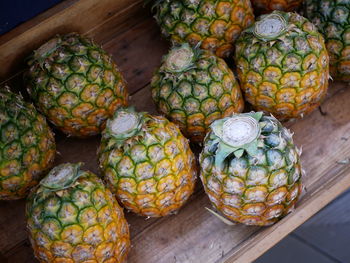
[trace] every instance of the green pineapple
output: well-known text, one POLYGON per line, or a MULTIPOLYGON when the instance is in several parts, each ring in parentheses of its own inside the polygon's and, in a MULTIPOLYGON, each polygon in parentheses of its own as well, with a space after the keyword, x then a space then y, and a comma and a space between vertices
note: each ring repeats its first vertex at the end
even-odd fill
POLYGON ((0 90, 0 129, 1 133, 0 142, 0 200, 10 200, 24 198, 31 187, 35 186, 44 174, 52 165, 54 160, 56 149, 54 136, 46 122, 45 118, 37 112, 33 105, 24 101, 22 97, 11 92, 5 87, 0 90))
POLYGON ((105 125, 105 121, 119 108, 127 104, 127 93, 124 80, 116 65, 108 54, 91 40, 76 33, 71 33, 61 36, 57 36, 46 43, 33 53, 28 61, 29 68, 25 76, 28 91, 36 105, 40 110, 55 126, 69 136, 86 137, 100 133, 103 129, 105 125))
POLYGON ((244 107, 244 103, 240 87, 233 74, 223 59, 219 58, 208 51, 201 50, 197 48, 191 48, 188 44, 184 44, 179 47, 175 47, 171 49, 168 55, 164 57, 162 64, 159 69, 155 72, 151 83, 153 100, 154 100, 159 111, 179 126, 184 135, 189 138, 192 142, 201 143, 211 123, 215 120, 230 115, 235 112, 242 112, 244 107))
POLYGON ((302 191, 301 177, 303 173, 300 162, 300 152, 293 143, 292 134, 285 128, 274 117, 266 116, 259 112, 234 115, 214 122, 211 126, 211 131, 206 137, 203 150, 200 156, 201 172, 201 178, 206 192, 215 208, 228 218, 234 221, 249 225, 269 225, 274 223, 293 209, 302 191))
POLYGON ((350 1, 346 0, 305 0, 305 16, 309 18, 317 27, 324 36, 326 41, 326 46, 330 56, 330 69, 332 77, 338 80, 346 81, 350 81, 350 22, 349 18, 350 10, 350 1))
POLYGON ((114 197, 97 176, 88 171, 84 171, 80 169, 81 164, 62 164, 52 169, 49 173, 32 192, 28 199, 26 208, 27 224, 32 245, 35 255, 40 262, 51 263, 99 262, 112 263, 120 263, 125 262, 130 246, 129 229, 121 208, 114 197))

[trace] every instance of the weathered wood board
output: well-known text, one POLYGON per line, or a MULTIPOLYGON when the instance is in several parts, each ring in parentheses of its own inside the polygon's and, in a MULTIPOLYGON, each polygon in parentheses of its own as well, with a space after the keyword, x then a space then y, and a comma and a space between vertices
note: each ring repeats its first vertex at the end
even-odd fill
MULTIPOLYGON (((303 147, 303 164, 308 174, 304 180, 307 190, 294 212, 275 225, 267 228, 249 227, 241 225, 227 226, 204 209, 211 206, 198 179, 196 191, 186 205, 177 215, 158 219, 147 219, 127 213, 127 219, 130 225, 133 246, 128 258, 128 262, 159 263, 179 262, 184 263, 209 262, 239 262, 246 263, 254 260, 330 202, 350 186, 350 166, 342 161, 350 158, 350 108, 347 103, 350 99, 350 90, 345 83, 331 83, 329 95, 322 108, 326 116, 317 111, 299 121, 285 124, 295 133, 295 140, 298 145, 303 147)), ((150 94, 148 85, 153 72, 168 48, 168 43, 161 39, 159 31, 149 12, 142 8, 142 1, 121 0, 117 1, 105 0, 68 0, 5 35, 0 37, 0 63, 5 66, 0 69, 0 82, 21 85, 21 72, 24 67, 23 58, 35 47, 57 33, 76 31, 92 36, 113 56, 126 77, 131 98, 130 103, 138 109, 156 113, 150 94), (91 14, 90 19, 85 18, 91 14)), ((26 233, 24 213, 24 200, 9 202, 0 201, 0 262, 18 263, 27 262, 37 262, 34 258, 26 233)), ((56 159, 56 163, 85 161, 85 168, 98 174, 96 152, 99 142, 99 137, 82 140, 67 138, 57 133, 56 137, 59 154, 56 159)))

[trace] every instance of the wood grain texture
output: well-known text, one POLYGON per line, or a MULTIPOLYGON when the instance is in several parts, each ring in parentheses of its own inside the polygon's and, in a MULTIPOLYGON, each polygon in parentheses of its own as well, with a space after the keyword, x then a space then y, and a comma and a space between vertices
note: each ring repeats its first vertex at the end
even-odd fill
MULTIPOLYGON (((54 35, 72 32, 77 32, 88 35, 100 42, 108 40, 116 34, 126 30, 129 26, 139 22, 140 15, 135 15, 141 12, 143 0, 137 0, 66 0, 61 3, 11 31, 0 37, 0 65, 0 82, 4 82, 13 74, 24 68, 24 59, 29 55, 30 51, 37 48, 54 35)), ((144 11, 141 13, 149 13, 144 11)))
MULTIPOLYGON (((308 190, 294 212, 275 225, 268 228, 248 227, 241 225, 229 227, 203 209, 211 206, 198 181, 196 191, 185 207, 176 215, 159 219, 146 219, 126 212, 126 216, 130 226, 133 246, 129 256, 129 262, 135 263, 204 262, 249 262, 254 260, 318 211, 343 191, 350 186, 350 165, 342 165, 337 162, 350 157, 350 144, 344 142, 344 138, 350 138, 350 107, 344 107, 350 99, 350 90, 342 83, 332 83, 329 96, 322 107, 327 114, 323 116, 317 111, 299 121, 285 124, 295 132, 296 145, 303 146, 304 152, 302 159, 307 175, 304 181, 308 190)), ((81 31, 100 40, 106 50, 111 53, 127 79, 131 98, 130 103, 139 110, 157 113, 151 99, 149 83, 152 73, 159 64, 161 58, 168 48, 167 42, 161 39, 159 31, 149 13, 142 11, 140 1, 120 1, 100 0, 96 6, 97 0, 69 0, 0 38, 0 62, 4 63, 8 58, 9 64, 0 70, 0 79, 11 79, 9 73, 20 64, 19 59, 31 49, 36 47, 55 32, 67 32, 75 30, 75 26, 80 26, 81 31), (128 6, 125 11, 119 10, 122 5, 128 6), (94 23, 88 20, 89 15, 94 23), (107 10, 112 10, 109 16, 107 10)), ((24 200, 12 202, 0 202, 0 256, 10 263, 25 262, 38 262, 34 259, 27 237, 24 214, 24 200)), ((57 141, 59 154, 56 159, 56 163, 85 161, 85 168, 98 173, 96 153, 99 142, 99 137, 82 140, 67 138, 58 134, 57 141)), ((15 76, 12 83, 20 83, 15 76)), ((14 75, 20 78, 20 72, 14 75)))

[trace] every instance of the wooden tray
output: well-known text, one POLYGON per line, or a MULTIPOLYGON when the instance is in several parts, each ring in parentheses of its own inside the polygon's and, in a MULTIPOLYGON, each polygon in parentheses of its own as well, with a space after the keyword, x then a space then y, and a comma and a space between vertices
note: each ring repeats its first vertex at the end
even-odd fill
MULTIPOLYGON (((158 263, 182 262, 180 263, 213 262, 251 262, 257 258, 326 205, 350 186, 350 168, 348 164, 350 155, 350 90, 345 83, 331 83, 329 95, 322 108, 326 116, 317 111, 297 122, 285 124, 295 132, 295 140, 298 145, 303 147, 303 164, 308 174, 304 179, 307 191, 294 212, 275 225, 266 228, 250 227, 239 225, 229 227, 203 209, 211 206, 198 180, 197 189, 188 203, 177 215, 158 219, 147 219, 130 214, 126 215, 130 226, 133 246, 128 258, 128 262, 158 263)), ((139 110, 144 110, 155 113, 155 109, 150 96, 149 82, 153 71, 159 64, 161 57, 167 52, 168 46, 167 42, 161 39, 159 30, 147 9, 142 8, 143 0, 67 0, 62 3, 0 37, 0 82, 21 88, 21 73, 24 67, 23 60, 32 49, 36 48, 55 34, 76 31, 92 37, 111 53, 127 79, 132 104, 139 110)), ((34 258, 26 233, 24 213, 24 200, 0 203, 0 262, 18 263, 37 262, 34 258)), ((56 137, 59 154, 56 159, 56 163, 85 161, 85 168, 97 173, 96 152, 99 141, 99 137, 83 140, 67 138, 58 134, 56 137)))

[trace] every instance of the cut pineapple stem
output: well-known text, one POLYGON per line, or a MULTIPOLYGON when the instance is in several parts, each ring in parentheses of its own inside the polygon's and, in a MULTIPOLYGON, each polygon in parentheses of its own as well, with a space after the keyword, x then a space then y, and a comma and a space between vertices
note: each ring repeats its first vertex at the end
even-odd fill
POLYGON ((65 163, 67 164, 62 164, 52 169, 48 174, 40 183, 42 185, 47 188, 54 189, 63 189, 73 184, 79 176, 78 177, 78 172, 82 163, 73 164, 69 163, 65 163))
POLYGON ((205 206, 206 211, 207 209, 208 211, 219 219, 224 223, 230 226, 231 226, 235 225, 235 223, 224 217, 212 210, 206 207, 205 206))
POLYGON ((185 70, 191 66, 193 60, 194 54, 193 50, 192 49, 188 44, 185 44, 181 46, 182 47, 172 49, 169 54, 166 58, 165 63, 166 68, 171 71, 178 72, 184 71, 185 70))
POLYGON ((45 58, 52 53, 58 48, 61 41, 60 37, 58 36, 50 40, 44 44, 35 51, 35 59, 40 60, 41 60, 45 58))
POLYGON ((278 14, 272 13, 274 14, 267 15, 261 20, 256 22, 254 30, 255 35, 259 38, 263 38, 270 39, 276 38, 282 34, 287 28, 287 23, 284 17, 278 14))
POLYGON ((109 128, 112 133, 116 135, 127 133, 137 128, 138 124, 138 118, 136 114, 130 112, 122 111, 117 114, 117 115, 114 119, 110 121, 109 126, 109 128))
POLYGON ((257 139, 260 134, 260 129, 259 122, 252 117, 248 116, 235 116, 223 122, 222 133, 222 140, 227 144, 234 147, 238 147, 249 143, 257 139))

